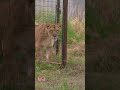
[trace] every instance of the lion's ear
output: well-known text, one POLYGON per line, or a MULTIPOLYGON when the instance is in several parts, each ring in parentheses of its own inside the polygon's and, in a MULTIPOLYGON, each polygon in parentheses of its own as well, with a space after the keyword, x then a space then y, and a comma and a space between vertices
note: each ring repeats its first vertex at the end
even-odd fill
POLYGON ((46 27, 48 29, 50 29, 51 25, 49 24, 47 24, 46 27))

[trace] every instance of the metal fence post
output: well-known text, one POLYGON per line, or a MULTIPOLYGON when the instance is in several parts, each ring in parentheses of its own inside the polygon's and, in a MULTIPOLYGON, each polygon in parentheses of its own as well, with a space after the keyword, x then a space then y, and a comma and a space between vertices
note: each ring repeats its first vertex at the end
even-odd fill
MULTIPOLYGON (((61 14, 60 7, 60 0, 57 0, 56 11, 56 22, 57 24, 60 23, 60 12, 61 14)), ((56 56, 58 54, 59 50, 59 38, 56 43, 56 56)))
POLYGON ((63 0, 63 19, 62 23, 63 21, 62 26, 62 64, 64 68, 66 66, 67 58, 67 22, 68 8, 68 0, 63 0))

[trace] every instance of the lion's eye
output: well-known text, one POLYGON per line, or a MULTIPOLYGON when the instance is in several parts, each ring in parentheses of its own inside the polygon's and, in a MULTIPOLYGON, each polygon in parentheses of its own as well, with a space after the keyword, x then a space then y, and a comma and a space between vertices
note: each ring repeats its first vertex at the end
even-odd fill
POLYGON ((47 29, 50 29, 50 26, 48 24, 47 29))

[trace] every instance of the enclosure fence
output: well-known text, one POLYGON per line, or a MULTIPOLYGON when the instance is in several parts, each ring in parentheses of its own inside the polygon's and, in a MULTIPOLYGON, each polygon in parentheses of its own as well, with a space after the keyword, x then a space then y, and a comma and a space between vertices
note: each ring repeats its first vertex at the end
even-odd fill
MULTIPOLYGON (((63 0, 35 0, 35 8, 36 22, 38 23, 42 22, 49 23, 55 23, 56 21, 57 13, 60 13, 60 21, 61 23, 62 21, 63 5, 63 0), (59 10, 56 9, 60 8, 59 9, 59 10), (59 11, 60 9, 60 12, 59 11)), ((85 5, 85 0, 68 0, 68 18, 73 18, 78 17, 83 18, 85 13, 85 8, 84 3, 85 5)))
POLYGON ((57 21, 58 15, 59 13, 59 17, 60 19, 60 15, 62 12, 62 0, 36 0, 35 5, 35 12, 36 18, 35 18, 37 23, 42 23, 40 22, 45 23, 56 23, 57 21))

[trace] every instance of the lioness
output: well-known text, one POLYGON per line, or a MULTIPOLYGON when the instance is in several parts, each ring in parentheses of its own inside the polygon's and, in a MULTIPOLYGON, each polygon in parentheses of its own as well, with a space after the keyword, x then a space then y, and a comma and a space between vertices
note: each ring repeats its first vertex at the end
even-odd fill
POLYGON ((54 50, 53 46, 55 41, 57 41, 57 40, 59 36, 59 32, 61 28, 61 25, 59 24, 39 24, 41 25, 36 25, 35 28, 35 40, 36 38, 35 42, 36 41, 35 45, 36 49, 36 59, 39 59, 41 62, 41 60, 44 55, 43 51, 44 52, 45 51, 46 60, 49 61, 51 54, 53 54, 54 50))

